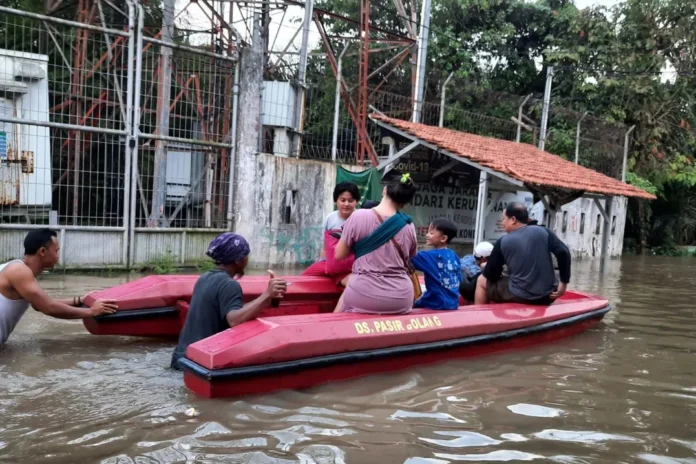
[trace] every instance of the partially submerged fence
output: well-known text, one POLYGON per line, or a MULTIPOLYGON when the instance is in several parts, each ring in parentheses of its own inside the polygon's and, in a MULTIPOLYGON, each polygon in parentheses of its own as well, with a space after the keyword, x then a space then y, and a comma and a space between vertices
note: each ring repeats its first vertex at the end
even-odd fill
POLYGON ((49 226, 59 231, 62 266, 128 266, 165 258, 179 264, 198 260, 210 238, 228 227, 230 182, 235 69, 238 58, 237 40, 231 28, 220 28, 202 46, 182 45, 182 37, 173 37, 173 11, 165 14, 163 28, 146 25, 159 19, 149 18, 140 6, 129 0, 125 11, 110 2, 79 1, 76 21, 0 7, 0 218, 0 258, 6 259, 21 254, 23 237, 28 229, 49 226))

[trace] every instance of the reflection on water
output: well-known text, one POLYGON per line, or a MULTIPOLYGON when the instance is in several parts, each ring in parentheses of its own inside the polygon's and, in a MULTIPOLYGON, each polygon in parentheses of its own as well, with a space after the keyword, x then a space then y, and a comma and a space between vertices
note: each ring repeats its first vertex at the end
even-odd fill
MULTIPOLYGON (((226 400, 203 400, 190 393, 182 386, 181 375, 168 369, 172 343, 124 337, 97 337, 87 334, 80 322, 55 320, 32 312, 26 315, 0 356, 0 462, 85 462, 120 463, 209 462, 272 464, 385 463, 436 464, 463 462, 509 462, 542 461, 565 463, 621 462, 632 463, 696 463, 696 370, 694 366, 696 311, 691 298, 696 260, 649 257, 610 262, 608 274, 602 275, 597 262, 579 262, 574 265, 572 287, 608 296, 615 308, 597 329, 553 344, 472 359, 457 360, 396 373, 290 391, 226 400), (192 417, 185 412, 193 406, 199 414, 192 417)), ((42 281, 51 294, 69 297, 123 282, 130 277, 54 276, 42 281)))

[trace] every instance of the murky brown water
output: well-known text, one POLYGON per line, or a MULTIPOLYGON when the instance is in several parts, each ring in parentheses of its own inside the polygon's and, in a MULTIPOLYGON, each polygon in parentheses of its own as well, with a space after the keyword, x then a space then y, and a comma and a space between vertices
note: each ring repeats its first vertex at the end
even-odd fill
MULTIPOLYGON (((606 295, 616 307, 597 329, 558 343, 468 360, 456 360, 393 374, 233 400, 203 400, 185 390, 180 374, 168 370, 172 344, 133 338, 90 336, 79 322, 55 320, 30 311, 0 353, 0 462, 107 463, 219 462, 234 463, 427 463, 545 461, 568 463, 696 463, 696 306, 693 302, 696 260, 647 257, 611 262, 606 276, 598 274, 598 263, 580 262, 574 266, 573 287, 606 295), (184 412, 194 406, 201 414, 191 419, 184 412)), ((42 281, 43 286, 56 296, 70 296, 123 282, 129 277, 55 276, 42 281)))

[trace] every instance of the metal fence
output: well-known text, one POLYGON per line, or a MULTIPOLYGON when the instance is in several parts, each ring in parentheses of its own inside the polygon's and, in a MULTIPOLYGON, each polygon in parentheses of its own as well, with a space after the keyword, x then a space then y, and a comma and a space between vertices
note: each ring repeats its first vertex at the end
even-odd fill
MULTIPOLYGON (((429 125, 443 127, 465 132, 504 140, 515 141, 538 145, 540 132, 537 122, 541 113, 541 100, 497 92, 485 92, 480 95, 468 94, 468 98, 461 98, 461 88, 459 94, 443 102, 423 102, 420 122, 429 125), (508 119, 488 114, 510 114, 508 119), (522 109, 521 125, 516 122, 522 109), (488 108, 482 108, 486 101, 490 103, 488 108)), ((551 126, 547 134, 546 147, 548 151, 617 179, 622 179, 626 126, 560 107, 552 105, 550 111, 551 126)), ((357 131, 342 102, 336 107, 335 102, 338 97, 323 82, 308 88, 300 158, 352 163, 355 159, 357 131)), ((407 120, 412 119, 413 105, 411 96, 370 89, 370 111, 382 113, 390 117, 407 120)), ((374 125, 369 125, 368 130, 378 156, 383 152, 379 129, 374 125)), ((264 96, 264 111, 283 103, 283 99, 272 93, 264 96)), ((264 149, 269 153, 274 153, 274 144, 266 143, 264 149)), ((298 150, 291 151, 287 154, 294 157, 298 150)), ((273 137, 267 129, 268 140, 273 137)))
POLYGON ((139 4, 127 0, 125 10, 110 2, 86 1, 78 3, 77 21, 0 7, 0 221, 0 258, 9 258, 19 254, 23 237, 28 229, 48 226, 59 230, 62 249, 61 264, 68 266, 123 266, 165 259, 185 263, 203 256, 201 245, 228 226, 232 118, 235 89, 234 77, 238 55, 236 36, 230 27, 216 27, 208 40, 198 40, 196 46, 180 44, 193 42, 189 37, 173 36, 174 12, 164 9, 164 19, 150 18, 139 4))
MULTIPOLYGON (((337 114, 335 104, 336 96, 321 85, 310 86, 307 92, 304 126, 300 156, 301 158, 348 163, 354 163, 357 143, 357 131, 341 100, 337 114)), ((485 136, 515 141, 517 126, 513 121, 489 116, 462 109, 455 106, 446 107, 442 113, 440 103, 425 102, 422 106, 421 123, 436 126, 443 119, 443 127, 485 136)), ((408 120, 412 119, 413 105, 411 97, 378 90, 374 92, 371 88, 369 112, 380 113, 393 118, 408 120)), ((381 132, 376 124, 368 124, 368 131, 377 154, 386 156, 388 150, 382 146, 381 132)), ((284 99, 264 93, 264 112, 270 109, 284 99)), ((269 153, 275 153, 273 144, 268 142, 274 136, 267 127, 265 131, 267 141, 263 148, 269 153)), ((266 89, 270 88, 267 82, 266 89)))
MULTIPOLYGON (((145 10, 135 1, 80 0, 72 20, 0 7, 0 242, 0 261, 18 255, 27 229, 48 226, 60 231, 62 266, 128 266, 164 259, 177 263, 188 263, 201 259, 208 239, 231 226, 231 197, 239 68, 239 37, 207 0, 191 1, 175 15, 173 0, 164 1, 164 7, 145 10), (187 8, 200 8, 213 26, 206 30, 173 26, 187 8)), ((261 108, 260 151, 275 155, 354 164, 358 134, 331 75, 308 86, 303 98, 294 82, 264 81, 261 108)), ((519 126, 512 120, 523 97, 496 95, 496 113, 486 114, 488 97, 470 94, 460 86, 450 86, 459 89, 447 100, 422 104, 421 122, 506 140, 516 140, 519 126)), ((621 148, 623 128, 608 129, 592 116, 582 120, 582 133, 576 140, 553 133, 554 122, 574 126, 578 113, 566 114, 552 107, 549 145, 572 155, 574 146, 579 154, 579 163, 618 178, 621 174, 621 148)), ((411 120, 413 109, 411 96, 370 89, 369 110, 401 119, 411 120)), ((526 119, 520 141, 536 144, 536 106, 526 119)), ((367 130, 378 157, 389 154, 377 126, 370 123, 367 130)))

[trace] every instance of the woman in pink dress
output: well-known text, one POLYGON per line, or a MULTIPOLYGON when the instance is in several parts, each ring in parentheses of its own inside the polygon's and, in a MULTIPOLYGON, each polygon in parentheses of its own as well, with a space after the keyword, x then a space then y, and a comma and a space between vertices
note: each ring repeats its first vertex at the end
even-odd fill
MULTIPOLYGON (((413 307, 414 297, 413 285, 402 256, 410 260, 417 252, 417 243, 415 227, 412 223, 408 223, 395 234, 394 238, 399 249, 395 247, 394 241, 390 240, 375 250, 356 259, 353 265, 350 279, 337 307, 337 311, 372 314, 408 314, 413 307)), ((356 210, 344 224, 342 236, 335 250, 335 257, 339 260, 348 256, 356 243, 374 232, 382 223, 398 213, 415 196, 416 188, 407 173, 398 180, 384 188, 382 200, 379 205, 370 210, 356 210)))

